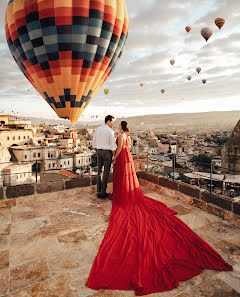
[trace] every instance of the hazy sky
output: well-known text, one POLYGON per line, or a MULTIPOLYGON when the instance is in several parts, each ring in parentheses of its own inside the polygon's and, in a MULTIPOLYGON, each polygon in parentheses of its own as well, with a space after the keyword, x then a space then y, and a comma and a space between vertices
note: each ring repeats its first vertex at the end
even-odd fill
MULTIPOLYGON (((225 110, 240 110, 240 99, 239 95, 240 83, 240 17, 239 0, 126 0, 130 19, 130 27, 128 40, 122 59, 104 87, 109 88, 110 92, 106 98, 102 88, 86 109, 81 120, 89 120, 91 115, 98 115, 101 119, 107 112, 118 116, 125 116, 182 112, 197 112, 225 110), (200 34, 200 30, 204 27, 209 27, 213 29, 213 34, 207 44, 200 34), (223 17, 227 21, 220 31, 215 25, 213 20, 218 17, 223 17), (184 29, 188 25, 192 27, 191 33, 187 34, 184 29), (177 61, 172 68, 169 62, 172 57, 177 61), (195 69, 199 65, 203 71, 198 75, 195 69), (202 85, 202 79, 207 79, 207 85, 202 85), (188 75, 193 76, 191 81, 186 80, 188 75), (161 89, 166 89, 166 93, 162 96, 161 89), (141 82, 145 85, 140 87, 141 82)), ((0 0, 0 110, 7 112, 14 110, 20 115, 53 118, 58 118, 50 107, 26 79, 18 68, 10 53, 5 39, 4 22, 7 0, 0 0)))

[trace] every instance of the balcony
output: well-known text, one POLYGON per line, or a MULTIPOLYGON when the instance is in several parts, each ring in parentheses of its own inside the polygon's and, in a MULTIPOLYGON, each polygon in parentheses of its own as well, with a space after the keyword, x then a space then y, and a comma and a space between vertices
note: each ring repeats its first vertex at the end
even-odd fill
MULTIPOLYGON (((134 291, 110 291, 106 290, 96 291, 87 288, 85 284, 94 260, 108 225, 111 208, 111 201, 96 199, 96 179, 83 178, 58 181, 52 183, 37 185, 29 185, 2 189, 5 192, 0 194, 0 296, 9 297, 37 296, 48 297, 52 296, 67 297, 134 297, 134 291)), ((194 296, 235 297, 240 296, 240 216, 236 214, 218 206, 207 207, 208 203, 197 199, 198 194, 194 187, 184 188, 182 184, 141 171, 139 175, 141 185, 145 195, 162 202, 177 212, 178 217, 221 254, 221 256, 233 266, 234 270, 230 272, 222 272, 210 270, 205 270, 199 275, 187 281, 183 282, 176 288, 170 291, 148 295, 152 297, 190 297, 194 296), (220 212, 213 212, 214 207, 220 212)), ((109 184, 110 191, 113 184, 109 184)))

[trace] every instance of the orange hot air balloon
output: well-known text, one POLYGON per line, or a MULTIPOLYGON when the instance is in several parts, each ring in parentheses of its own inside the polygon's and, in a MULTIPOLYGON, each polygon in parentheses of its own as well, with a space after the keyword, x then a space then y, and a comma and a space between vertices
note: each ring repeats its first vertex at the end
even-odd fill
POLYGON ((202 82, 204 84, 206 84, 207 80, 205 79, 203 79, 202 82))
POLYGON ((196 70, 199 74, 201 72, 201 68, 199 67, 197 67, 196 70))
POLYGON ((140 86, 143 87, 143 83, 140 83, 140 86))
POLYGON ((191 27, 190 26, 186 26, 188 27, 185 27, 186 32, 189 33, 191 31, 191 27))
POLYGON ((165 89, 161 89, 161 93, 164 94, 165 93, 165 89))
POLYGON ((187 79, 190 81, 192 77, 191 76, 187 76, 187 79))
POLYGON ((104 89, 104 92, 107 96, 109 92, 109 89, 104 89))
POLYGON ((201 31, 201 35, 203 36, 206 41, 207 42, 210 37, 211 37, 213 32, 211 28, 203 28, 201 31))
POLYGON ((173 59, 172 60, 171 58, 170 63, 172 66, 175 64, 175 60, 173 59))
POLYGON ((127 39, 129 23, 127 9, 125 0, 24 0, 10 0, 7 7, 5 21, 6 38, 11 52, 18 66, 25 76, 60 118, 65 118, 70 120, 74 126, 81 114, 109 77, 120 59, 127 39))
POLYGON ((225 23, 225 20, 222 18, 216 18, 215 21, 216 26, 220 29, 219 30, 222 28, 225 23))

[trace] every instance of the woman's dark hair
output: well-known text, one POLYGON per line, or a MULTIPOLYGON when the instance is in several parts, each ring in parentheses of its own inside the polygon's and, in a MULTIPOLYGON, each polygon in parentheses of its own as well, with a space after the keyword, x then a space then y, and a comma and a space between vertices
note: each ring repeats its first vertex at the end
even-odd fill
POLYGON ((115 116, 109 115, 105 117, 105 122, 106 124, 109 120, 110 122, 115 118, 113 117, 115 116))
POLYGON ((128 123, 125 121, 121 121, 121 126, 123 130, 123 131, 128 132, 129 132, 128 123))

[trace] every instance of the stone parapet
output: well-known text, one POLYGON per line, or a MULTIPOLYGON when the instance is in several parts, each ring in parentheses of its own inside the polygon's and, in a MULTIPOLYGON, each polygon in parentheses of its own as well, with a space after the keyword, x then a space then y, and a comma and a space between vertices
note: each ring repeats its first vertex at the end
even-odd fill
POLYGON ((168 178, 157 175, 152 173, 144 172, 138 172, 137 174, 141 184, 151 188, 155 191, 157 191, 168 196, 180 199, 187 203, 192 204, 210 213, 217 215, 222 218, 228 220, 236 220, 240 222, 240 202, 228 197, 223 196, 215 193, 211 193, 205 190, 199 188, 195 186, 184 183, 180 181, 175 181, 168 178))

